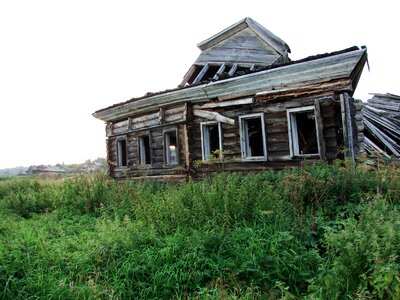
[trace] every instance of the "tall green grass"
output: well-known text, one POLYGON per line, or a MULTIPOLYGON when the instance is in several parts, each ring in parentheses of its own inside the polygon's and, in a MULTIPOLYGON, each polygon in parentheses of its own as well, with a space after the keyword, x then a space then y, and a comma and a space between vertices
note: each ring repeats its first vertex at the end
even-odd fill
POLYGON ((198 182, 171 184, 156 182, 116 182, 101 174, 92 174, 54 182, 31 179, 5 180, 0 182, 0 299, 266 299, 337 299, 354 298, 399 299, 400 291, 399 259, 400 247, 400 188, 399 169, 395 166, 381 166, 373 170, 362 167, 355 170, 337 163, 275 172, 268 171, 246 175, 222 173, 198 182))

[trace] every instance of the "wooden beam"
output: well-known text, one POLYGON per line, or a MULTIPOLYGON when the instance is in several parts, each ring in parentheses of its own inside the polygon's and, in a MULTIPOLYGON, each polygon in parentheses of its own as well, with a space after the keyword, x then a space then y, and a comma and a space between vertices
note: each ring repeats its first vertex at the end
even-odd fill
POLYGON ((343 116, 343 110, 344 112, 344 120, 342 120, 344 127, 343 129, 346 128, 347 141, 346 146, 348 150, 348 156, 351 158, 352 162, 355 162, 355 153, 354 144, 353 127, 353 123, 351 114, 350 103, 350 96, 346 92, 340 95, 341 99, 342 109, 342 118, 343 116))
POLYGON ((216 112, 212 112, 198 109, 194 109, 193 112, 194 116, 196 116, 204 118, 210 120, 212 120, 224 123, 231 125, 235 125, 235 120, 230 118, 225 117, 220 114, 216 112))
POLYGON ((320 103, 319 101, 315 101, 315 115, 317 134, 317 141, 319 149, 321 159, 324 160, 326 156, 326 148, 324 139, 323 134, 323 127, 324 127, 323 123, 323 119, 321 113, 320 103))
POLYGON ((195 71, 198 66, 194 65, 192 65, 184 77, 180 85, 181 86, 185 86, 185 85, 193 74, 194 74, 195 71))
POLYGON ((230 70, 228 74, 229 74, 229 76, 235 75, 233 74, 236 72, 238 65, 239 64, 234 64, 230 70))
POLYGON ((132 117, 128 117, 128 130, 130 130, 132 125, 132 117))
POLYGON ((226 65, 224 62, 220 67, 217 72, 213 78, 214 80, 218 80, 219 78, 223 73, 226 67, 226 65))
POLYGON ((209 68, 209 64, 206 64, 202 69, 198 75, 194 80, 192 83, 192 84, 196 84, 200 82, 205 74, 208 70, 209 68))
POLYGON ((161 107, 159 110, 159 120, 160 124, 163 124, 164 122, 164 108, 161 107))
POLYGON ((346 120, 346 116, 344 98, 343 94, 340 94, 340 103, 341 111, 342 127, 344 146, 348 147, 347 146, 348 140, 347 131, 346 120))
POLYGON ((228 101, 214 102, 207 103, 202 105, 194 105, 194 109, 204 109, 215 108, 232 106, 241 105, 250 104, 254 103, 254 98, 243 98, 245 99, 240 99, 228 101))

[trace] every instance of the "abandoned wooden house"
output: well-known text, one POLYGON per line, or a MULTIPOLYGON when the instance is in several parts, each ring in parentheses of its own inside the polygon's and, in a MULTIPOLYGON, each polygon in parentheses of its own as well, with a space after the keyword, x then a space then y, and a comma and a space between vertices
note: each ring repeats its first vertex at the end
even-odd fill
POLYGON ((357 127, 357 108, 352 97, 367 58, 366 48, 354 47, 333 53, 318 55, 295 61, 289 60, 290 49, 286 43, 250 18, 246 18, 197 45, 202 51, 177 88, 143 96, 96 111, 93 116, 106 122, 107 150, 110 175, 115 178, 140 177, 144 178, 183 179, 189 176, 201 176, 216 169, 239 171, 248 171, 299 165, 304 161, 336 159, 346 149, 348 155, 354 158, 360 136, 357 127))

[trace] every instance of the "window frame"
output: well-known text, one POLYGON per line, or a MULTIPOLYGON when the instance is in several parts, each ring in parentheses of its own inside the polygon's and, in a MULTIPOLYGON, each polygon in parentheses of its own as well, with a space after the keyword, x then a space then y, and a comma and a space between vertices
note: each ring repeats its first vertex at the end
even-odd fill
POLYGON ((268 157, 266 138, 266 131, 265 126, 264 113, 253 113, 255 114, 250 114, 239 116, 239 125, 240 141, 242 161, 267 161, 268 157), (262 136, 263 156, 248 156, 248 132, 245 132, 246 127, 244 124, 245 121, 251 119, 255 119, 257 118, 261 118, 262 136))
MULTIPOLYGON (((201 142, 202 156, 202 160, 204 161, 208 161, 209 159, 208 157, 211 152, 210 153, 206 155, 205 150, 205 136, 204 127, 217 124, 218 126, 219 149, 219 158, 221 159, 223 156, 223 148, 222 131, 222 127, 221 122, 215 121, 209 121, 205 122, 201 122, 200 124, 201 134, 201 142)), ((209 138, 207 142, 209 143, 209 138)))
MULTIPOLYGON (((138 135, 138 152, 139 164, 142 166, 151 166, 153 162, 151 144, 151 137, 150 133, 144 133, 146 134, 142 134, 138 135), (142 156, 143 151, 142 148, 142 142, 144 137, 148 137, 149 141, 149 149, 150 163, 143 163, 142 156)), ((145 151, 144 152, 145 154, 145 151)))
POLYGON ((164 165, 169 166, 179 165, 180 163, 180 154, 179 156, 180 149, 179 144, 178 129, 176 128, 170 128, 172 129, 167 129, 163 131, 163 146, 164 152, 163 150, 164 161, 164 165), (176 141, 176 162, 172 163, 171 164, 168 160, 167 136, 168 134, 173 133, 171 132, 175 133, 176 141))
POLYGON ((293 158, 297 157, 308 158, 313 158, 317 157, 321 158, 321 138, 320 133, 318 127, 318 120, 320 119, 317 113, 316 109, 314 105, 305 106, 287 109, 288 132, 290 156, 293 158), (295 117, 296 113, 302 112, 306 112, 308 111, 313 111, 314 115, 315 126, 316 134, 317 141, 316 141, 318 149, 318 153, 301 154, 299 150, 298 134, 297 125, 297 121, 295 117))
POLYGON ((116 159, 117 167, 120 168, 127 168, 129 164, 128 159, 128 141, 127 137, 118 137, 116 140, 116 159), (122 156, 122 151, 126 152, 125 153, 125 165, 122 164, 123 154, 122 156), (121 143, 124 142, 125 142, 125 149, 121 149, 121 143))

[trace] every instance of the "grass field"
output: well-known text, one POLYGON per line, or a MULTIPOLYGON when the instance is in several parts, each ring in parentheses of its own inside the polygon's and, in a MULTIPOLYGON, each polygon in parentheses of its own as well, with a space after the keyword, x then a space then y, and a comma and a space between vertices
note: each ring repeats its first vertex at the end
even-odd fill
POLYGON ((361 165, 355 171, 340 162, 330 165, 321 165, 278 172, 269 171, 246 175, 222 173, 202 181, 177 184, 146 182, 115 182, 101 174, 86 175, 59 181, 40 181, 29 178, 8 178, 0 181, 0 299, 353 299, 400 299, 400 169, 393 165, 381 165, 373 169, 361 165))

